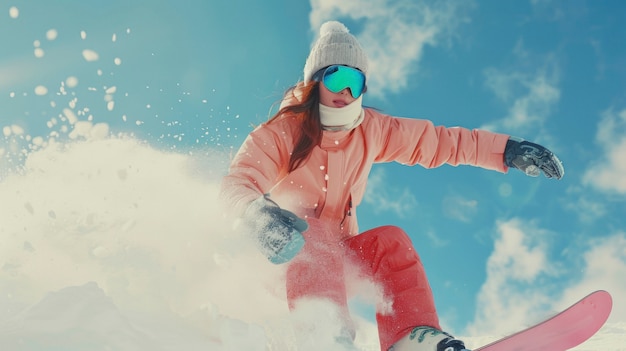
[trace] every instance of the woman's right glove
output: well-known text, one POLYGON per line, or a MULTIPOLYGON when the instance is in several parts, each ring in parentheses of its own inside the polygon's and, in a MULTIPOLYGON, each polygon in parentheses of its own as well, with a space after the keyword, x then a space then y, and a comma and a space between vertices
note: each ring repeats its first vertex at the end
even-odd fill
POLYGON ((260 249, 272 263, 279 264, 287 262, 293 258, 301 250, 304 245, 304 238, 301 233, 308 229, 308 225, 305 221, 289 211, 282 209, 273 201, 266 196, 263 196, 250 203, 244 213, 243 219, 249 229, 253 231, 258 241, 260 249))

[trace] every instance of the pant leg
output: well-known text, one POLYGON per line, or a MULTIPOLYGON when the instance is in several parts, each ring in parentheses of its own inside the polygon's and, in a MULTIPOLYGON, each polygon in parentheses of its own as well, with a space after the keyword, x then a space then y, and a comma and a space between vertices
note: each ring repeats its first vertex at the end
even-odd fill
POLYGON ((432 292, 420 259, 414 248, 410 239, 402 229, 394 226, 384 226, 367 231, 346 240, 345 244, 364 274, 370 277, 383 288, 385 299, 391 299, 393 311, 386 313, 378 311, 376 316, 380 338, 381 350, 386 351, 397 341, 417 326, 430 326, 440 329, 432 292))
POLYGON ((346 332, 354 336, 354 325, 349 315, 344 272, 344 259, 345 251, 341 243, 336 237, 336 231, 332 231, 321 221, 314 219, 308 219, 309 229, 304 233, 305 239, 305 244, 302 250, 289 264, 286 275, 287 296, 289 307, 292 311, 300 298, 315 298, 328 300, 334 303, 339 309, 339 313, 346 332))

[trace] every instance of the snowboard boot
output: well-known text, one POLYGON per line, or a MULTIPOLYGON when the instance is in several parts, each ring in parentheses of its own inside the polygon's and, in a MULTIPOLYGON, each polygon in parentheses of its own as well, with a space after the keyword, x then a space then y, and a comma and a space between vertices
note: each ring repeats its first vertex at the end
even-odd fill
POLYGON ((341 351, 360 351, 354 344, 356 333, 352 327, 345 326, 341 328, 340 335, 335 337, 335 340, 337 344, 342 346, 341 351))
POLYGON ((431 327, 424 326, 414 328, 408 335, 401 339, 392 346, 388 351, 471 351, 466 349, 464 343, 447 333, 431 327))

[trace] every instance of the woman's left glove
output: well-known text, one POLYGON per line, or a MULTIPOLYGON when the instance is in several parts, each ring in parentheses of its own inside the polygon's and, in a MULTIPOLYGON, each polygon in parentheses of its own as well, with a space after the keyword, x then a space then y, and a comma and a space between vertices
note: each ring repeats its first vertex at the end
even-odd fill
POLYGON ((272 263, 279 264, 284 263, 292 259, 301 250, 304 245, 304 238, 301 234, 309 228, 307 222, 300 218, 290 211, 282 209, 273 201, 266 196, 262 196, 249 204, 244 214, 243 219, 247 226, 255 235, 260 249, 272 263))
POLYGON ((519 169, 530 176, 539 176, 540 172, 544 173, 546 177, 560 179, 564 176, 564 169, 561 162, 554 153, 542 146, 516 137, 511 137, 507 142, 504 153, 504 161, 507 166, 519 169))

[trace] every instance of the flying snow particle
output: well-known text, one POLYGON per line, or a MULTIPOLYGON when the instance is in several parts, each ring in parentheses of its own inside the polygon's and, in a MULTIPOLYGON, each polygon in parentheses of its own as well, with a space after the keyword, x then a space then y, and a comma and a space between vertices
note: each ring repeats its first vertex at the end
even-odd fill
POLYGON ((85 60, 89 62, 97 61, 99 59, 99 55, 95 51, 87 49, 84 49, 82 53, 85 60))
POLYGON ((106 247, 100 246, 98 246, 92 250, 91 253, 94 257, 100 258, 104 258, 110 255, 111 254, 111 250, 106 247))
POLYGON ((69 76, 65 81, 66 86, 70 88, 73 88, 77 86, 78 84, 78 79, 74 76, 69 76))
POLYGON ((46 34, 46 38, 50 41, 52 41, 56 39, 58 35, 58 33, 56 29, 49 29, 46 34))
POLYGON ((23 128, 17 125, 11 125, 10 128, 11 133, 14 135, 23 135, 25 131, 24 130, 23 128))
POLYGON ((81 39, 84 39, 82 40, 86 39, 87 34, 86 33, 84 30, 80 32, 81 39))
POLYGON ((70 124, 75 124, 78 120, 77 116, 76 115, 71 109, 67 108, 66 107, 63 111, 63 113, 68 120, 70 124))
POLYGON ((39 40, 35 40, 33 43, 34 48, 34 53, 35 57, 40 58, 42 58, 43 57, 45 53, 43 49, 41 49, 41 43, 39 40))
POLYGON ((93 125, 91 122, 87 121, 78 121, 74 124, 73 125, 73 130, 67 135, 72 139, 76 139, 80 137, 82 137, 87 138, 89 135, 93 125))
POLYGON ((34 56, 37 58, 42 58, 45 54, 44 50, 38 47, 34 49, 34 56))
POLYGON ((122 62, 120 58, 115 58, 114 61, 115 65, 119 66, 120 64, 121 66, 121 62, 122 62))
POLYGON ((14 6, 9 9, 9 16, 14 19, 18 18, 19 14, 19 9, 16 7, 14 6))
POLYGON ((107 123, 96 123, 92 128, 90 132, 90 136, 92 139, 101 140, 105 138, 109 135, 109 127, 107 123))
POLYGON ((41 85, 37 85, 39 86, 35 87, 34 91, 36 95, 41 96, 45 95, 48 93, 48 89, 45 86, 41 85))

